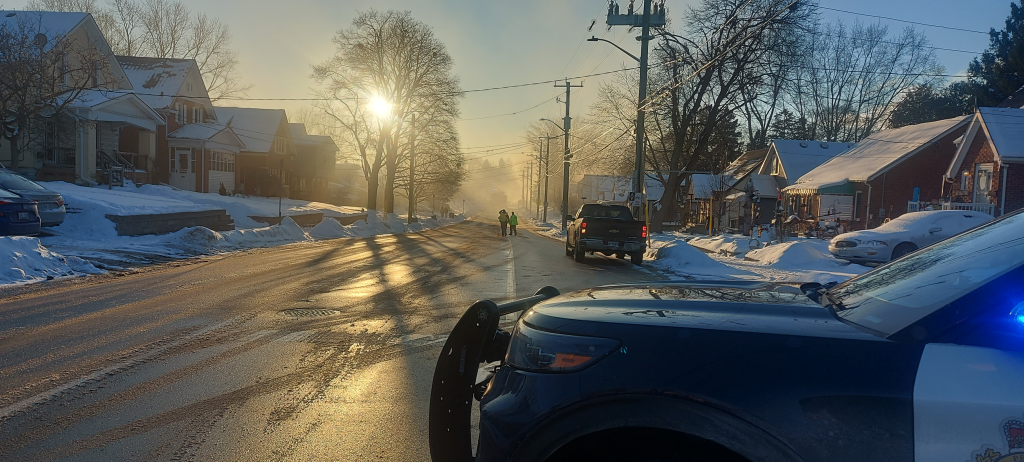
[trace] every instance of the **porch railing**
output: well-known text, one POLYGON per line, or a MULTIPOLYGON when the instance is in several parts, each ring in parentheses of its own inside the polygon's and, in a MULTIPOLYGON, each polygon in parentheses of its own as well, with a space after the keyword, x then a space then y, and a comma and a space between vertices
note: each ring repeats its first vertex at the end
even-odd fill
POLYGON ((75 148, 47 148, 45 151, 45 164, 57 167, 70 168, 75 168, 75 148))
MULTIPOLYGON (((944 202, 936 206, 933 206, 933 210, 958 210, 982 212, 995 216, 995 205, 986 203, 970 203, 948 202, 944 202)), ((918 202, 910 201, 908 204, 907 213, 925 210, 932 204, 928 202, 918 202)))

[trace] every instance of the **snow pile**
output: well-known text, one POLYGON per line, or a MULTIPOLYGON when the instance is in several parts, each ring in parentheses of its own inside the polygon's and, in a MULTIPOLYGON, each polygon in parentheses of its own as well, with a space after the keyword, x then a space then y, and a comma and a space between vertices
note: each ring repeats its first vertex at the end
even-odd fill
POLYGON ((645 255, 645 259, 654 260, 652 265, 673 273, 695 276, 714 276, 718 278, 734 279, 738 276, 757 276, 752 273, 734 268, 715 260, 700 250, 681 240, 675 240, 666 242, 652 242, 645 255))
POLYGON ((62 277, 77 276, 88 274, 104 273, 88 262, 76 257, 66 257, 48 250, 40 242, 38 238, 32 237, 0 237, 0 285, 26 283, 62 277))
POLYGON ((308 234, 312 237, 319 239, 331 239, 348 237, 353 236, 349 228, 342 225, 336 220, 332 218, 326 217, 320 223, 310 230, 308 234))
MULTIPOLYGON (((545 222, 537 220, 530 220, 530 223, 536 227, 533 232, 553 238, 561 240, 566 237, 566 232, 561 229, 561 224, 559 223, 545 222)), ((495 219, 494 225, 496 230, 500 226, 495 219)))
POLYGON ((753 250, 746 254, 746 258, 771 266, 797 269, 810 267, 819 265, 824 262, 841 264, 830 255, 827 256, 823 254, 811 244, 797 241, 767 246, 761 249, 753 250))
POLYGON ((396 214, 390 213, 387 217, 385 224, 388 228, 393 234, 402 234, 407 232, 406 225, 396 214))
POLYGON ((703 237, 695 237, 689 240, 689 244, 706 252, 720 254, 738 255, 746 253, 750 249, 749 245, 750 237, 739 235, 719 235, 721 236, 703 237))
POLYGON ((254 248, 268 247, 309 240, 308 236, 291 218, 285 217, 280 224, 264 228, 252 229, 243 229, 221 232, 212 231, 204 227, 196 227, 185 229, 169 235, 178 242, 171 244, 185 251, 198 254, 254 248))

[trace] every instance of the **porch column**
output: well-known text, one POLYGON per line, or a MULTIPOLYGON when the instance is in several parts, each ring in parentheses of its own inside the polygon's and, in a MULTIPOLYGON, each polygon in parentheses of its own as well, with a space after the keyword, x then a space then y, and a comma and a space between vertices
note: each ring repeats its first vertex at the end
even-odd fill
POLYGON ((83 183, 96 182, 96 121, 82 121, 80 123, 75 150, 76 154, 75 169, 75 178, 77 183, 83 183))
POLYGON ((156 162, 156 132, 145 130, 139 130, 138 154, 146 157, 145 165, 141 166, 148 174, 150 181, 153 182, 154 178, 156 162))

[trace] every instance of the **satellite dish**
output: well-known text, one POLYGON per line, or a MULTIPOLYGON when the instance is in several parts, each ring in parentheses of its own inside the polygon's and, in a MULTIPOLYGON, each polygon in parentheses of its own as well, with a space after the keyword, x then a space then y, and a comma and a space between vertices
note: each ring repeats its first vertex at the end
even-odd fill
POLYGON ((35 35, 34 39, 34 43, 38 48, 42 48, 47 44, 48 40, 47 35, 43 33, 39 33, 35 35))

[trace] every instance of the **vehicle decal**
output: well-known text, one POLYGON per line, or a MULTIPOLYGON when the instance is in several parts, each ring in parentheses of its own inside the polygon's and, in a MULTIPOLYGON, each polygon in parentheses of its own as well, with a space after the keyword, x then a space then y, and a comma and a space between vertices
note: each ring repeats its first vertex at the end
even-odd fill
POLYGON ((1024 461, 1024 422, 1016 418, 1006 419, 1001 426, 1006 443, 1004 447, 997 448, 992 446, 986 446, 973 454, 969 462, 1020 462, 1024 461))

